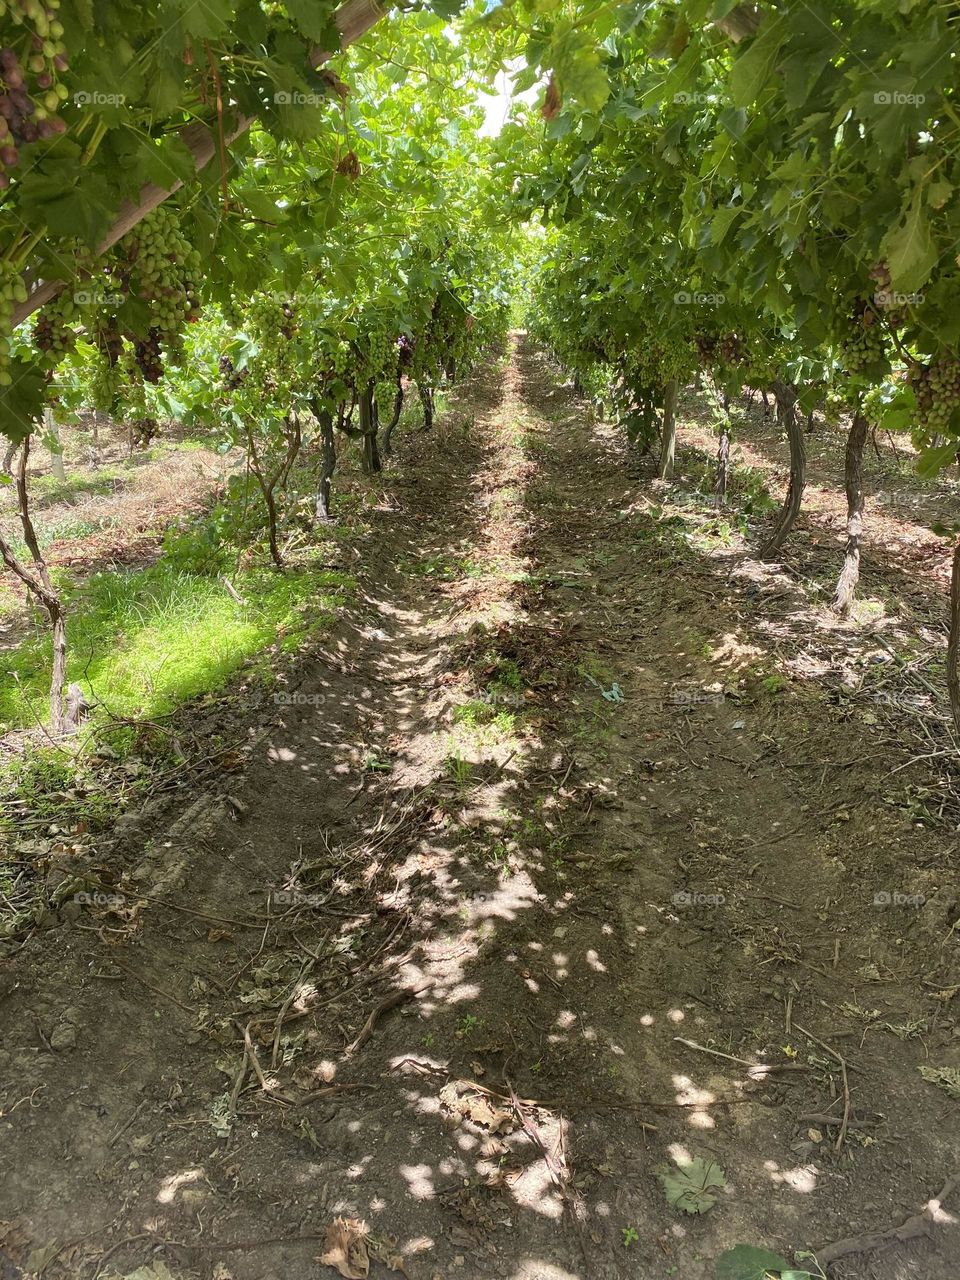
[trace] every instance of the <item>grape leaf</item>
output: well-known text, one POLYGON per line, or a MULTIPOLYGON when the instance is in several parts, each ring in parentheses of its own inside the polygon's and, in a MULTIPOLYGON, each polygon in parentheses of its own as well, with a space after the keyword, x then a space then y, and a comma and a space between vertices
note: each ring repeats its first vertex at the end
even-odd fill
POLYGON ((749 107, 759 95, 772 70, 774 61, 786 35, 786 25, 781 17, 766 21, 757 36, 733 64, 730 75, 730 95, 735 106, 749 107))
POLYGON ((187 144, 176 134, 170 134, 161 139, 140 139, 141 146, 137 159, 147 179, 163 187, 173 186, 177 181, 186 182, 196 175, 196 161, 187 144))
POLYGON ((339 48, 339 37, 331 21, 332 8, 313 0, 286 0, 286 8, 290 16, 305 36, 321 45, 325 49, 335 50, 339 48))
POLYGON ((790 1263, 782 1257, 767 1250, 748 1245, 741 1244, 721 1254, 716 1263, 716 1280, 764 1280, 771 1275, 781 1275, 790 1268, 790 1263))
POLYGON ((944 467, 950 464, 956 456, 958 449, 958 443, 954 441, 945 445, 934 447, 925 448, 921 453, 916 466, 918 476, 923 479, 931 479, 944 467))
POLYGON ((907 293, 914 292, 924 283, 938 258, 930 230, 927 213, 924 207, 922 189, 918 187, 909 208, 901 222, 889 229, 881 241, 880 253, 889 268, 891 289, 907 293))
POLYGON ((41 415, 46 385, 45 373, 41 363, 25 359, 18 354, 12 361, 9 370, 12 380, 11 384, 3 388, 3 393, 0 397, 0 434, 16 444, 33 431, 41 415))
POLYGON ((111 185, 107 177, 95 172, 83 173, 80 181, 64 190, 62 194, 43 204, 42 215, 50 232, 55 235, 67 237, 72 235, 90 246, 97 244, 109 227, 115 213, 111 200, 113 194, 111 185))
POLYGON ((657 1175, 663 1185, 668 1205, 690 1214, 706 1213, 716 1203, 716 1196, 710 1189, 724 1187, 725 1179, 722 1169, 714 1162, 697 1157, 676 1169, 660 1170, 657 1175))
POLYGON ((234 0, 203 0, 202 4, 193 0, 176 0, 176 5, 181 11, 179 16, 184 28, 190 35, 205 39, 212 39, 221 36, 227 30, 234 15, 234 0))

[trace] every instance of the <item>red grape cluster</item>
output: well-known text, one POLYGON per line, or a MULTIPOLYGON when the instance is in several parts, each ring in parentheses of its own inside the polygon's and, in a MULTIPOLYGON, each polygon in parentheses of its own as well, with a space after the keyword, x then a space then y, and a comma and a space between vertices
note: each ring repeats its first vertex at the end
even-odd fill
POLYGON ((67 89, 56 77, 68 68, 65 46, 62 41, 63 27, 55 15, 61 0, 0 0, 0 16, 7 15, 16 26, 24 27, 22 39, 0 49, 0 190, 10 185, 9 171, 18 165, 20 158, 19 147, 65 132, 66 124, 57 114, 68 95, 67 89))
POLYGON ((710 365, 719 363, 733 365, 741 363, 747 356, 747 349, 741 337, 735 333, 725 333, 718 336, 703 334, 695 336, 696 346, 701 362, 710 365))
POLYGON ((230 357, 224 354, 219 357, 219 369, 225 388, 229 391, 233 391, 239 388, 250 372, 246 369, 238 371, 230 357))
POLYGON ((156 384, 161 380, 163 373, 163 357, 161 347, 161 337, 160 330, 156 328, 151 328, 146 340, 134 339, 134 356, 135 362, 143 377, 144 381, 156 384))

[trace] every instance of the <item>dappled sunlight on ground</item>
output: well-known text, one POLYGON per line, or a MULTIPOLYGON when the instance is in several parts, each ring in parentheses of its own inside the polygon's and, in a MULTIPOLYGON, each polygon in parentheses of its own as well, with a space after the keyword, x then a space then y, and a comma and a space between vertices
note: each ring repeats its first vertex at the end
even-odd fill
MULTIPOLYGON (((901 849, 857 826, 864 777, 821 761, 826 699, 801 703, 795 687, 837 668, 800 585, 781 569, 761 569, 735 549, 696 546, 635 503, 639 463, 562 388, 545 384, 546 362, 525 344, 507 366, 486 370, 473 390, 478 436, 408 437, 404 471, 390 472, 352 612, 302 667, 290 702, 265 726, 236 807, 157 838, 156 866, 137 848, 114 887, 144 909, 122 937, 106 909, 84 916, 64 971, 84 952, 76 999, 97 1035, 80 1041, 85 1090, 110 1123, 85 1119, 88 1149, 73 1148, 52 1191, 38 1163, 12 1152, 23 1199, 58 1217, 64 1240, 78 1235, 69 1181, 93 1167, 107 1171, 84 1188, 83 1227, 123 1270, 162 1255, 175 1273, 226 1257, 234 1280, 312 1275, 323 1231, 335 1215, 366 1220, 379 1260, 397 1250, 418 1280, 600 1280, 667 1275, 706 1280, 721 1249, 745 1240, 793 1250, 896 1215, 947 1152, 938 1096, 917 1089, 918 1037, 864 1036, 839 1000, 865 988, 891 1019, 901 988, 883 979, 924 954, 913 920, 860 905, 910 865, 907 823, 901 849), (913 1089, 896 1114, 912 1163, 853 1123, 841 1159, 834 1150, 843 1083, 837 1061, 798 1030, 796 1020, 850 1055, 854 1122, 905 1078, 913 1089), (688 1216, 667 1201, 664 1177, 694 1160, 717 1166, 716 1202, 688 1216), (131 1174, 134 1194, 116 1233, 117 1194, 131 1174), (830 1113, 818 1140, 804 1114, 830 1113)), ((847 721, 841 760, 861 756, 868 738, 847 721)), ((39 1128, 60 1119, 39 1108, 23 1115, 39 1128)))

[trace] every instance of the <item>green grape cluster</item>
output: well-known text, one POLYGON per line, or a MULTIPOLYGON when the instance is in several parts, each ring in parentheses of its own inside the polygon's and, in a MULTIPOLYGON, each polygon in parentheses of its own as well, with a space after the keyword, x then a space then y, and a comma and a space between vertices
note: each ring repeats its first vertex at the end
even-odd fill
POLYGON ((10 263, 0 261, 0 386, 9 386, 13 382, 10 370, 10 342, 13 326, 12 322, 15 305, 27 301, 27 290, 21 275, 10 263))
POLYGON ((835 387, 831 387, 827 392, 824 401, 823 411, 825 422, 832 427, 839 426, 842 415, 849 407, 845 398, 841 391, 835 387))
POLYGON ((176 213, 169 208, 160 207, 148 215, 120 242, 121 274, 129 290, 148 304, 151 318, 150 329, 162 335, 178 334, 184 323, 194 319, 199 309, 199 286, 202 264, 202 257, 182 232, 176 213))
POLYGON ((299 352, 295 349, 293 341, 299 329, 297 310, 293 300, 265 293, 257 293, 248 301, 243 318, 243 328, 257 344, 257 356, 247 367, 247 377, 235 385, 234 391, 242 390, 244 396, 255 402, 264 398, 271 401, 284 396, 291 387, 295 385, 300 375, 299 352))
POLYGON ((911 366, 907 377, 916 397, 920 424, 932 433, 943 433, 947 431, 954 411, 960 403, 960 360, 954 352, 943 352, 936 360, 926 364, 918 363, 911 366))
POLYGON ((847 373, 855 375, 865 373, 873 366, 885 360, 886 354, 883 332, 873 311, 866 307, 861 307, 841 333, 839 341, 839 355, 841 364, 847 373))
POLYGON ((637 349, 631 353, 630 363, 640 381, 647 386, 662 386, 674 379, 685 377, 693 359, 690 349, 684 341, 661 341, 651 333, 641 342, 637 344, 637 349))
POLYGON ((94 408, 113 415, 125 383, 123 366, 118 362, 112 363, 107 353, 103 351, 97 359, 91 382, 91 396, 94 408))
MULTIPOLYGON (((359 341, 361 355, 360 366, 357 370, 358 381, 376 380, 389 377, 396 367, 399 355, 394 335, 391 334, 385 324, 377 322, 365 327, 359 341)), ((444 349, 442 345, 434 353, 436 362, 439 358, 440 350, 444 349)))

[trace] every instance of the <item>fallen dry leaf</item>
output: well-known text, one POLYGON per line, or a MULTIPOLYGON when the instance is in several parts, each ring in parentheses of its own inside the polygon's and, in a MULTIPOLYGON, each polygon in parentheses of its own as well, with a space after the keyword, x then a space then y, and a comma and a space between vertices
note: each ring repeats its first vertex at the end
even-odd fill
POLYGON ((474 1092, 461 1094, 461 1090, 467 1090, 470 1086, 464 1082, 459 1081, 447 1083, 440 1091, 440 1101, 452 1117, 467 1121, 493 1134, 512 1132, 516 1127, 516 1120, 512 1114, 497 1106, 484 1094, 474 1092))
POLYGON ((370 1262, 367 1247, 367 1225, 362 1221, 338 1217, 326 1228, 325 1247, 318 1261, 334 1268, 347 1280, 365 1280, 369 1273, 370 1262))

